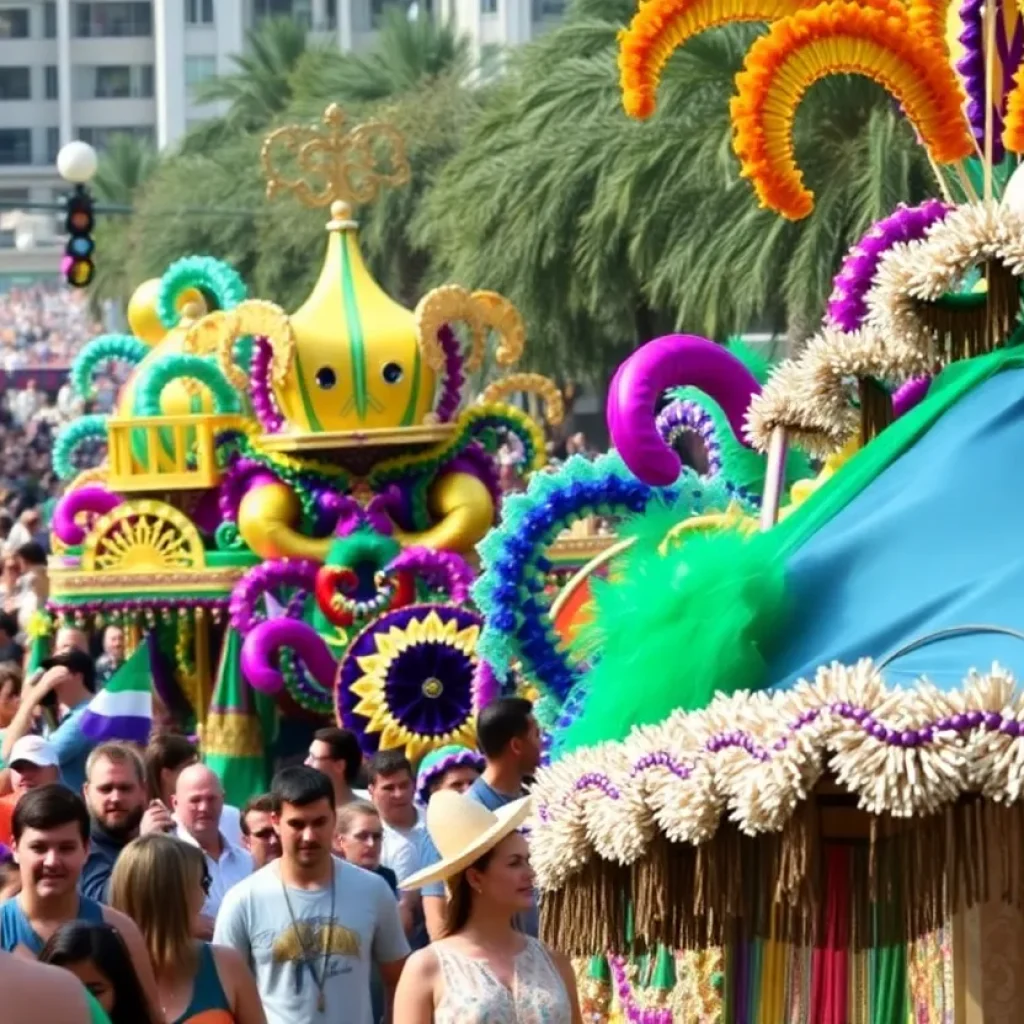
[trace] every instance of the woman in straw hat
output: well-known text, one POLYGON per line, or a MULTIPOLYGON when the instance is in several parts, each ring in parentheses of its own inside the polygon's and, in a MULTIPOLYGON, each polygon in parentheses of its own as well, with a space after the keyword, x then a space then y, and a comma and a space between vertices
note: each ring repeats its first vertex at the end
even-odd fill
POLYGON ((398 983, 393 1018, 403 1024, 583 1024, 570 962, 514 928, 513 918, 533 905, 533 877, 526 840, 518 831, 529 811, 529 797, 515 801, 492 813, 476 801, 453 791, 436 792, 427 809, 427 829, 442 859, 404 880, 402 888, 415 889, 439 880, 447 882, 448 894, 444 937, 410 957, 398 983))

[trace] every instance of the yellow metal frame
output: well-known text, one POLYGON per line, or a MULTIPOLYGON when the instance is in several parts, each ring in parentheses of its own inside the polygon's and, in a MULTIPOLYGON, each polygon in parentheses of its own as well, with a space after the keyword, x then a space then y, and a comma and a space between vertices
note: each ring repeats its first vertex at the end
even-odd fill
POLYGON ((426 424, 400 428, 370 429, 363 431, 335 431, 269 434, 260 436, 259 445, 268 452, 294 453, 313 451, 349 449, 353 448, 428 445, 440 443, 449 439, 455 433, 455 424, 426 424))
POLYGON ((240 428, 243 421, 238 415, 166 415, 146 417, 112 418, 108 420, 109 469, 106 484, 114 492, 127 492, 211 489, 219 485, 221 474, 217 463, 215 439, 217 434, 226 430, 240 428), (150 466, 158 466, 161 456, 174 458, 174 469, 170 471, 144 469, 137 464, 132 453, 132 434, 138 431, 145 432, 147 460, 150 466), (173 439, 172 453, 162 452, 160 431, 170 431, 173 439), (188 458, 194 452, 195 466, 188 466, 188 458), (194 435, 194 445, 186 443, 190 432, 194 435))

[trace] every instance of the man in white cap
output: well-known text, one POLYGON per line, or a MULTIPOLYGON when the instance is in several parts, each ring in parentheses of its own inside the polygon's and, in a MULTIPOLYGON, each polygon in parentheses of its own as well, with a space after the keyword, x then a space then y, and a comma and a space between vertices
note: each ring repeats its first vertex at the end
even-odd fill
POLYGON ((12 793, 0 798, 0 842, 10 846, 12 841, 11 826, 15 806, 22 795, 31 790, 60 780, 59 761, 57 751, 51 743, 41 736, 29 735, 19 739, 12 748, 10 766, 12 793))

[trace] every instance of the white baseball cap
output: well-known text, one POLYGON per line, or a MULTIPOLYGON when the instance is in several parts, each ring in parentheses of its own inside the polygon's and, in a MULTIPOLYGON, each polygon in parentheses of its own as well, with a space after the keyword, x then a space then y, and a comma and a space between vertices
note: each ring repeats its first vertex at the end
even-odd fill
POLYGON ((27 762, 39 767, 54 767, 59 766, 59 758, 56 750, 52 744, 42 737, 33 735, 22 737, 14 743, 8 762, 11 767, 20 762, 27 762))

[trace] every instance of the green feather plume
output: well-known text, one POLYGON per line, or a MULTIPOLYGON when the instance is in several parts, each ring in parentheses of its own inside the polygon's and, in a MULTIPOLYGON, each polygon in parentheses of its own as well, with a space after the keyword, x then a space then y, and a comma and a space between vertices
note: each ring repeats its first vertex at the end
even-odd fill
POLYGON ((770 532, 746 536, 732 530, 709 534, 694 533, 664 556, 658 552, 669 518, 664 509, 637 521, 636 542, 608 581, 595 581, 593 587, 596 609, 594 621, 579 639, 580 651, 600 654, 582 684, 587 696, 579 716, 556 741, 557 754, 607 741, 624 739, 633 726, 661 722, 676 709, 697 710, 706 707, 727 680, 726 692, 757 688, 764 683, 767 644, 784 626, 788 606, 785 563, 770 532))

